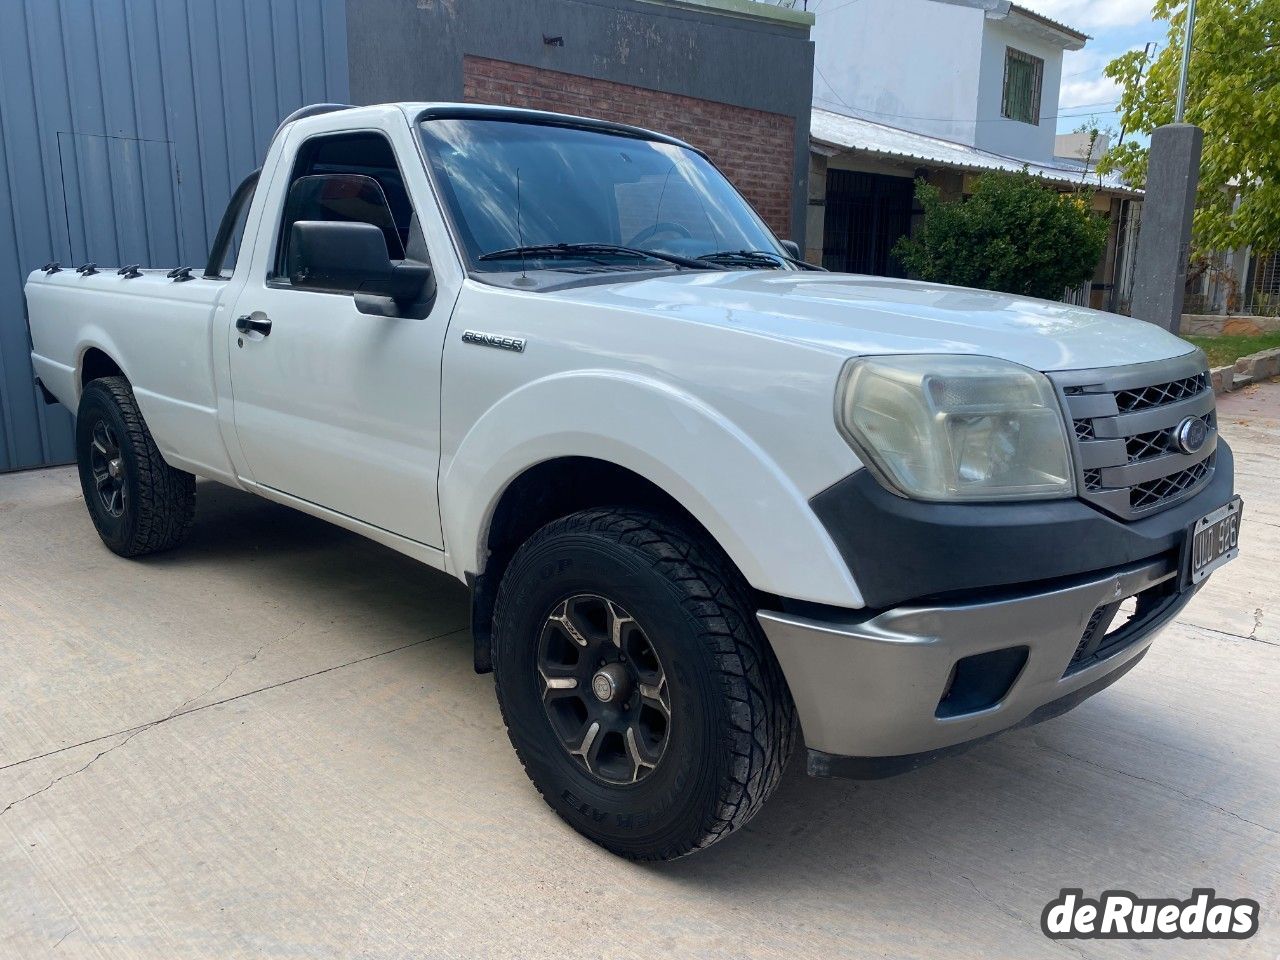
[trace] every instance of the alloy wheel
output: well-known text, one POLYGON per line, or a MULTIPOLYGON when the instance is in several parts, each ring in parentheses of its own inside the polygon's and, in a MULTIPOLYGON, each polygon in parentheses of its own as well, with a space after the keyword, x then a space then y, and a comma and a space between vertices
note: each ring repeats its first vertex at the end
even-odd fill
POLYGON ((541 698, 547 716, 564 749, 594 777, 611 785, 636 783, 650 774, 660 763, 669 738, 672 714, 666 675, 655 648, 636 620, 616 603, 597 595, 579 594, 559 602, 547 615, 538 644, 538 670, 542 686, 541 698))
POLYGON ((124 463, 120 444, 112 427, 103 420, 99 420, 93 426, 90 453, 90 467, 96 492, 103 508, 111 517, 118 518, 123 515, 127 495, 125 483, 124 463))

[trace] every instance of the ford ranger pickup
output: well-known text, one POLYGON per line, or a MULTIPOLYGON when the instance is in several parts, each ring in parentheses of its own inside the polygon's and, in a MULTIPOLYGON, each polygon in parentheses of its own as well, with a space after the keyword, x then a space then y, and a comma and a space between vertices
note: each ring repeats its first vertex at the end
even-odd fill
POLYGON ((595 120, 474 104, 304 107, 277 130, 262 166, 235 191, 204 270, 47 264, 26 281, 33 364, 46 399, 75 411, 79 474, 90 518, 109 550, 127 558, 176 547, 192 527, 199 477, 231 485, 353 530, 470 585, 475 669, 492 674, 508 735, 535 788, 574 829, 626 858, 667 860, 705 847, 745 824, 769 797, 800 738, 811 774, 872 778, 910 770, 1005 730, 1060 714, 1129 672, 1215 568, 1236 555, 1241 515, 1229 447, 1219 439, 1205 355, 1160 327, 1075 306, 897 279, 834 274, 801 262, 699 150, 657 133, 595 120))

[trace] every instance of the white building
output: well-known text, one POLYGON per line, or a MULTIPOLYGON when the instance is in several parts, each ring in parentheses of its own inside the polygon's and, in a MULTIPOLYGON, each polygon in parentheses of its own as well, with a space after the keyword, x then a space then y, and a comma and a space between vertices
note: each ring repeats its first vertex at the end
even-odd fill
POLYGON ((1084 48, 1086 35, 1003 0, 861 0, 855 3, 831 4, 826 0, 816 8, 814 101, 817 106, 1020 159, 1046 162, 1053 157, 1063 52, 1084 48))
POLYGON ((1083 48, 1087 35, 1005 0, 812 0, 815 51, 814 102, 810 134, 812 153, 806 257, 834 269, 894 276, 902 272, 889 253, 899 237, 910 232, 918 215, 914 202, 914 180, 922 177, 955 198, 969 192, 974 175, 990 170, 1018 171, 1024 168, 1066 191, 1087 184, 1095 190, 1095 209, 1113 219, 1112 238, 1091 288, 1078 291, 1078 300, 1098 306, 1121 306, 1112 281, 1126 262, 1124 238, 1133 234, 1129 199, 1138 195, 1118 179, 1098 177, 1072 137, 1057 144, 1056 132, 1063 52, 1083 48))

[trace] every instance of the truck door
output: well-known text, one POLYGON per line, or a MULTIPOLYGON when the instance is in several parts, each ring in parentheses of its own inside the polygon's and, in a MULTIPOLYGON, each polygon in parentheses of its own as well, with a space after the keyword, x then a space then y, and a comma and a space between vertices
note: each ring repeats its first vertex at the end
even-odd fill
POLYGON ((288 149, 267 195, 248 282, 236 301, 227 322, 235 426, 250 481, 433 547, 443 547, 438 502, 440 364, 445 330, 458 287, 452 272, 436 270, 438 289, 430 307, 400 315, 376 315, 349 291, 304 289, 290 284, 287 268, 293 223, 300 221, 361 221, 381 228, 392 260, 430 260, 416 206, 427 202, 425 173, 415 155, 408 184, 390 138, 410 133, 367 129, 310 136, 292 133, 300 142, 290 165, 288 149))

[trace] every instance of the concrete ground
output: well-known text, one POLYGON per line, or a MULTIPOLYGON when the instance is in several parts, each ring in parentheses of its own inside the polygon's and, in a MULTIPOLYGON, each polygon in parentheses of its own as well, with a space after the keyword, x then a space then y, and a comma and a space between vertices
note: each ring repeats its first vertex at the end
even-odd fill
POLYGON ((0 477, 0 957, 379 957, 825 957, 1278 956, 1280 946, 1280 383, 1225 397, 1221 425, 1236 449, 1239 488, 1247 500, 1241 558, 1218 574, 1133 674, 1071 714, 898 779, 867 783, 808 780, 797 763, 766 810, 740 835, 689 860, 636 867, 607 855, 562 825, 530 788, 506 740, 488 678, 472 673, 464 589, 408 560, 324 523, 213 484, 201 484, 198 526, 184 550, 140 562, 116 559, 96 540, 70 468, 0 477), (1146 897, 1186 898, 1196 886, 1262 902, 1262 930, 1251 942, 1050 942, 1039 932, 1041 908, 1064 887, 1128 889, 1146 897))

